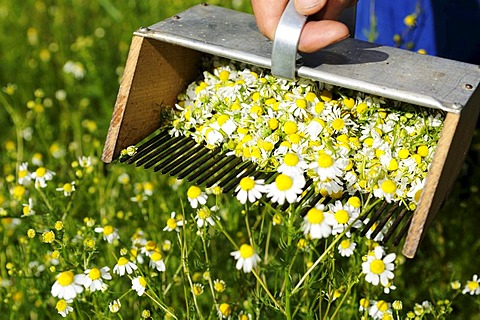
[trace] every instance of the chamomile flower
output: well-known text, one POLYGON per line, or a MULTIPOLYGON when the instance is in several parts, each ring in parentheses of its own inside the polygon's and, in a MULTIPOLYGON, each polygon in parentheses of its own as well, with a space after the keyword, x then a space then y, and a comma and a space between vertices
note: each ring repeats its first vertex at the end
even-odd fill
POLYGON ((215 291, 220 292, 220 293, 225 291, 226 287, 226 285, 225 281, 219 279, 215 279, 213 284, 215 291))
POLYGON ((336 222, 332 230, 332 234, 335 235, 343 232, 347 227, 351 225, 353 229, 361 227, 362 223, 358 219, 359 211, 355 209, 348 205, 343 205, 342 202, 337 200, 334 204, 327 204, 334 217, 336 222))
POLYGON ((114 266, 113 273, 122 276, 126 274, 132 274, 136 269, 137 271, 137 266, 132 262, 127 259, 128 258, 121 256, 118 260, 116 265, 114 266))
POLYGON ((401 196, 401 191, 398 187, 397 183, 393 180, 388 178, 384 178, 384 179, 379 180, 377 186, 373 191, 375 197, 382 199, 384 199, 389 203, 390 203, 394 200, 396 200, 398 196, 401 196))
POLYGON ((356 243, 350 239, 343 239, 338 246, 338 250, 341 256, 345 257, 349 257, 353 254, 356 247, 356 243))
POLYGON ((109 286, 102 281, 105 280, 111 280, 112 278, 110 274, 110 269, 107 265, 101 269, 93 268, 85 270, 85 276, 82 280, 82 284, 92 292, 100 290, 100 291, 104 291, 109 286))
POLYGON ((45 188, 47 185, 47 181, 53 180, 52 179, 55 174, 54 172, 49 170, 44 167, 40 167, 36 169, 36 171, 31 174, 31 178, 35 181, 35 187, 38 188, 45 188))
POLYGON ((117 229, 110 225, 107 225, 103 227, 98 227, 93 230, 97 233, 101 233, 103 236, 103 240, 107 241, 108 243, 112 243, 120 238, 117 229))
POLYGON ((64 271, 57 275, 56 280, 51 289, 51 293, 53 297, 58 297, 56 298, 67 300, 71 300, 75 298, 79 294, 83 291, 82 281, 84 277, 83 273, 75 275, 72 271, 64 271))
POLYGON ((180 232, 180 228, 179 227, 183 226, 184 222, 183 218, 177 220, 176 217, 176 213, 174 212, 172 212, 170 217, 167 221, 167 225, 164 227, 163 231, 173 231, 180 232))
POLYGON ((221 303, 218 310, 219 317, 224 318, 229 318, 232 313, 232 306, 227 303, 221 303))
POLYGON ((285 204, 285 200, 289 203, 293 203, 297 201, 298 197, 303 191, 306 182, 304 177, 301 175, 291 176, 281 173, 276 177, 275 181, 270 184, 266 186, 267 196, 273 202, 279 203, 281 205, 285 204))
POLYGON ((204 192, 197 186, 191 186, 187 191, 187 197, 190 204, 194 209, 198 207, 199 204, 203 205, 207 203, 206 202, 208 197, 205 192, 204 192))
POLYGON ((22 204, 22 217, 30 216, 35 214, 33 199, 31 198, 28 199, 28 204, 22 204))
POLYGON ((212 219, 212 214, 211 209, 205 206, 200 207, 202 208, 197 209, 197 213, 195 217, 196 222, 198 227, 201 228, 205 225, 209 225, 214 226, 215 222, 213 218, 212 219))
POLYGON ((478 295, 480 295, 480 280, 478 276, 479 275, 474 274, 472 278, 472 280, 467 281, 467 282, 463 290, 462 291, 463 294, 478 295))
POLYGON ((252 246, 247 244, 243 244, 238 251, 231 252, 231 256, 233 256, 237 261, 236 266, 237 270, 243 269, 243 272, 248 273, 252 271, 252 270, 257 264, 261 260, 258 254, 257 254, 252 246))
POLYGON ((253 203, 262 197, 262 195, 265 191, 264 181, 263 179, 255 180, 255 178, 251 176, 247 177, 244 177, 241 179, 239 184, 235 190, 237 192, 237 196, 236 196, 240 203, 245 204, 247 200, 251 203, 253 203))
POLYGON ((366 261, 362 263, 362 272, 366 275, 365 280, 370 283, 376 286, 376 285, 380 284, 385 287, 387 286, 390 281, 395 277, 393 272, 394 268, 394 262, 396 255, 392 253, 386 255, 383 246, 377 246, 367 257, 366 261))
POLYGON ((374 319, 385 319, 386 314, 387 315, 392 315, 391 304, 383 300, 379 300, 374 302, 369 309, 369 315, 374 319))
POLYGON ((291 176, 302 175, 304 171, 308 166, 306 162, 299 156, 299 154, 291 152, 288 152, 284 155, 282 164, 278 167, 277 172, 285 174, 291 176))
POLYGON ((57 312, 63 317, 66 317, 67 314, 74 310, 73 307, 72 307, 68 304, 74 302, 71 300, 60 299, 56 304, 55 309, 56 307, 57 312))
POLYGON ((30 183, 32 179, 31 173, 28 170, 28 164, 29 163, 25 162, 21 164, 18 169, 18 184, 28 186, 30 183))
POLYGON ((65 197, 67 197, 71 195, 75 189, 75 181, 73 181, 69 183, 65 183, 62 187, 56 188, 56 191, 60 191, 63 192, 65 197))
POLYGON ((121 307, 121 303, 119 299, 116 299, 109 303, 109 308, 110 312, 114 313, 118 313, 120 311, 121 307))
POLYGON ((139 276, 132 279, 132 289, 136 291, 138 295, 138 296, 142 296, 144 293, 146 289, 147 285, 147 283, 144 277, 143 276, 139 276))
POLYGON ((314 170, 320 180, 323 181, 334 179, 343 176, 344 169, 348 163, 348 160, 341 158, 336 158, 332 155, 326 152, 322 151, 316 155, 316 160, 310 164, 310 168, 314 170))
POLYGON ((154 251, 150 256, 150 261, 149 263, 150 267, 155 269, 160 272, 164 272, 166 269, 165 263, 164 263, 162 254, 158 251, 154 251))
POLYGON ((302 225, 302 230, 305 235, 309 235, 313 239, 318 239, 325 238, 329 237, 332 233, 332 228, 335 224, 335 220, 332 214, 325 211, 325 206, 322 204, 318 204, 309 210, 305 216, 302 225))

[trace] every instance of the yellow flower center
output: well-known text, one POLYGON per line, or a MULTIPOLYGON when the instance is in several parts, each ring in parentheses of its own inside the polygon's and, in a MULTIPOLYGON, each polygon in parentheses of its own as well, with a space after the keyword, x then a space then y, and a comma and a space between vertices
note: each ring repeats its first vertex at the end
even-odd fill
POLYGON ((326 90, 322 90, 320 94, 320 98, 324 101, 327 102, 331 100, 332 100, 332 93, 330 91, 326 90))
POLYGON ((474 291, 478 289, 479 287, 479 283, 475 281, 468 281, 467 284, 467 286, 470 291, 474 291))
POLYGON ((120 266, 123 266, 128 264, 129 260, 128 259, 124 257, 120 257, 118 260, 118 263, 116 263, 120 266))
POLYGON ((392 158, 390 161, 390 162, 387 169, 390 171, 393 171, 398 169, 398 162, 397 160, 392 158))
POLYGON ((351 241, 347 239, 343 240, 342 240, 340 244, 340 246, 342 249, 346 249, 350 247, 351 243, 351 241))
POLYGON ((223 114, 218 117, 217 121, 220 126, 224 125, 229 119, 229 116, 224 114, 223 114))
POLYGON ((389 194, 393 194, 396 190, 396 186, 394 182, 392 180, 386 179, 388 180, 383 181, 381 185, 381 187, 382 191, 389 194))
POLYGON ((254 92, 252 95, 252 100, 256 102, 256 101, 260 100, 260 96, 261 97, 259 92, 254 92))
POLYGON ((74 282, 74 273, 71 271, 66 271, 61 273, 60 273, 57 279, 58 283, 62 286, 68 286, 74 282))
POLYGON ((422 157, 424 157, 428 156, 429 152, 429 150, 427 146, 426 145, 422 145, 417 148, 417 154, 421 156, 422 157))
POLYGON ((193 288, 193 292, 195 296, 198 296, 202 294, 203 293, 203 289, 201 285, 194 285, 193 288))
POLYGON ((414 195, 414 199, 417 203, 418 202, 422 193, 422 190, 424 189, 420 189, 416 191, 414 195))
POLYGON ((211 217, 211 213, 210 210, 206 209, 207 208, 203 208, 199 210, 198 213, 197 212, 199 218, 204 220, 210 217, 211 217))
POLYGON ((232 309, 230 305, 226 303, 222 303, 219 307, 219 309, 223 316, 228 316, 232 313, 232 309))
POLYGON ((318 102, 315 106, 315 113, 318 114, 322 113, 323 109, 324 111, 325 105, 323 102, 318 102))
POLYGON ((344 98, 343 101, 344 105, 349 109, 352 109, 355 103, 355 100, 352 98, 344 98))
POLYGON ((101 275, 101 271, 97 268, 92 268, 89 273, 89 277, 93 280, 96 280, 100 279, 101 275))
POLYGON ((385 263, 380 259, 376 259, 372 261, 370 265, 370 269, 373 273, 378 275, 383 273, 385 270, 385 263))
POLYGON ((306 100, 302 99, 297 99, 296 102, 295 101, 297 107, 301 109, 305 109, 307 104, 306 105, 306 100))
POLYGON ((277 187, 280 191, 284 191, 288 190, 292 187, 293 183, 293 179, 288 176, 283 174, 279 174, 275 180, 275 182, 277 187))
POLYGON ((299 160, 298 156, 296 154, 292 153, 287 153, 284 158, 284 163, 289 166, 296 166, 298 164, 299 160))
POLYGON ((332 123, 333 130, 334 129, 338 131, 344 128, 345 124, 345 121, 343 119, 339 118, 335 119, 332 123))
POLYGON ((106 236, 110 235, 114 232, 114 228, 112 226, 108 225, 104 227, 103 230, 103 234, 106 236))
POLYGON ((347 223, 349 219, 349 215, 347 211, 345 210, 338 210, 334 215, 335 218, 339 224, 343 224, 347 223))
POLYGON ((139 279, 139 283, 141 286, 145 288, 147 285, 147 283, 144 277, 142 276, 140 276, 139 279))
POLYGON ((299 134, 293 133, 295 134, 290 134, 288 135, 288 139, 291 143, 295 144, 299 144, 301 138, 299 134))
POLYGON ((171 230, 172 228, 172 230, 177 228, 177 221, 173 218, 169 218, 167 221, 167 225, 171 230))
POLYGON ((245 177, 241 179, 240 184, 240 188, 245 191, 248 191, 253 189, 255 185, 255 180, 250 177, 245 177))
POLYGON ((247 244, 242 244, 239 250, 239 252, 242 258, 247 259, 245 258, 249 258, 253 256, 255 252, 253 247, 247 244))
POLYGON ((151 260, 156 262, 162 260, 162 258, 163 258, 161 253, 157 251, 155 251, 151 256, 151 260))
POLYGON ((150 240, 148 241, 147 241, 145 245, 145 249, 148 251, 152 251, 156 249, 157 245, 155 241, 150 240))
POLYGON ((295 122, 291 121, 286 121, 283 127, 285 134, 289 135, 297 132, 297 124, 295 122))
POLYGON ((225 283, 222 281, 218 281, 214 283, 214 289, 218 292, 223 292, 225 289, 225 283))
POLYGON ((359 104, 356 109, 358 114, 362 114, 363 113, 368 109, 368 105, 364 102, 363 102, 359 104))
POLYGON ((404 159, 408 158, 408 157, 410 154, 408 149, 402 148, 404 149, 399 150, 398 155, 398 156, 400 159, 404 159))
POLYGON ((277 119, 275 118, 273 118, 268 120, 268 127, 272 130, 274 130, 278 128, 278 124, 279 124, 277 119))
POLYGON ((201 189, 199 187, 195 186, 191 186, 188 190, 187 193, 187 197, 191 199, 194 199, 200 196, 201 194, 201 189))
POLYGON ((226 70, 222 70, 219 75, 219 79, 222 81, 227 81, 229 79, 230 73, 230 72, 226 70))
POLYGON ((355 208, 360 208, 361 204, 361 201, 359 197, 355 196, 351 197, 350 197, 347 202, 349 203, 347 204, 349 204, 355 208))
POLYGON ((377 302, 377 306, 380 311, 384 312, 388 310, 388 303, 383 300, 381 300, 377 302))
POLYGON ((70 183, 65 183, 63 186, 63 190, 68 193, 71 193, 73 190, 73 185, 70 183))
POLYGON ((310 224, 321 224, 324 219, 324 213, 323 211, 316 208, 311 208, 307 213, 307 219, 310 224))
POLYGON ((21 170, 18 172, 19 178, 24 178, 28 175, 28 171, 26 170, 21 170))
POLYGON ((28 215, 29 214, 31 210, 30 206, 26 205, 28 206, 24 206, 22 210, 24 215, 28 215))
POLYGON ((334 163, 334 162, 333 158, 329 155, 324 153, 321 153, 318 158, 318 163, 319 167, 323 168, 327 168, 331 167, 334 163))
POLYGON ((305 96, 305 100, 311 102, 313 102, 317 97, 315 93, 310 91, 311 92, 308 92, 305 96))
POLYGON ((41 167, 37 169, 36 172, 35 171, 37 177, 44 177, 46 173, 46 169, 43 167, 41 167))
POLYGON ((64 312, 67 308, 68 304, 67 303, 64 299, 59 300, 56 304, 56 308, 58 312, 64 312))

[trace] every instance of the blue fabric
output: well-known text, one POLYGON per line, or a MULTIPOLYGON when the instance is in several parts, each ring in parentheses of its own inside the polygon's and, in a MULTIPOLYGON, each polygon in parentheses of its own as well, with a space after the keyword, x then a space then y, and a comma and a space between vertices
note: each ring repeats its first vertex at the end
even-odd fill
POLYGON ((357 5, 356 39, 369 41, 368 31, 372 30, 371 17, 375 15, 377 24, 375 29, 378 34, 373 42, 383 45, 396 46, 416 51, 423 48, 428 54, 466 62, 480 64, 480 0, 360 0, 357 5), (404 22, 404 17, 417 12, 417 22, 414 28, 407 27, 404 22), (394 38, 395 34, 401 35, 402 43, 395 43, 394 38))

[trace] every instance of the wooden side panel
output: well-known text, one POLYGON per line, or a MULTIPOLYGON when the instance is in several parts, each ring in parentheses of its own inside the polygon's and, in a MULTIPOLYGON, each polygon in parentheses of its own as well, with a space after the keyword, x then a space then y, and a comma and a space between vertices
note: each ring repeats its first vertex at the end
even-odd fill
POLYGON ((441 134, 427 178, 426 184, 413 217, 402 252, 407 258, 413 258, 420 242, 433 219, 451 190, 461 168, 469 148, 480 110, 480 86, 469 101, 462 111, 460 115, 448 113, 444 122, 444 127, 441 134))
POLYGON ((162 109, 175 103, 177 95, 185 89, 187 85, 195 79, 199 71, 199 62, 201 54, 197 51, 142 37, 134 36, 131 45, 116 101, 102 157, 103 162, 109 163, 119 155, 122 149, 139 142, 160 127, 162 109))

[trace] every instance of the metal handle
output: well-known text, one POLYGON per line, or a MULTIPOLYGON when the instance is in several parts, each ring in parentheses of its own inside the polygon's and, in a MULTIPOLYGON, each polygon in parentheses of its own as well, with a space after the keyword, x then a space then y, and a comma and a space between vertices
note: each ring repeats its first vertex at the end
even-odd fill
POLYGON ((272 55, 271 59, 272 67, 271 71, 273 75, 291 80, 295 79, 296 60, 297 50, 300 35, 307 18, 307 16, 299 14, 296 10, 294 5, 294 1, 289 1, 281 17, 275 33, 273 44, 272 55))
MULTIPOLYGON (((300 14, 295 10, 294 1, 289 1, 281 17, 275 33, 271 59, 271 70, 273 75, 295 81, 296 60, 298 44, 301 32, 308 17, 300 14)), ((351 37, 353 37, 355 33, 356 13, 356 6, 354 6, 344 10, 339 20, 349 27, 351 37)))

